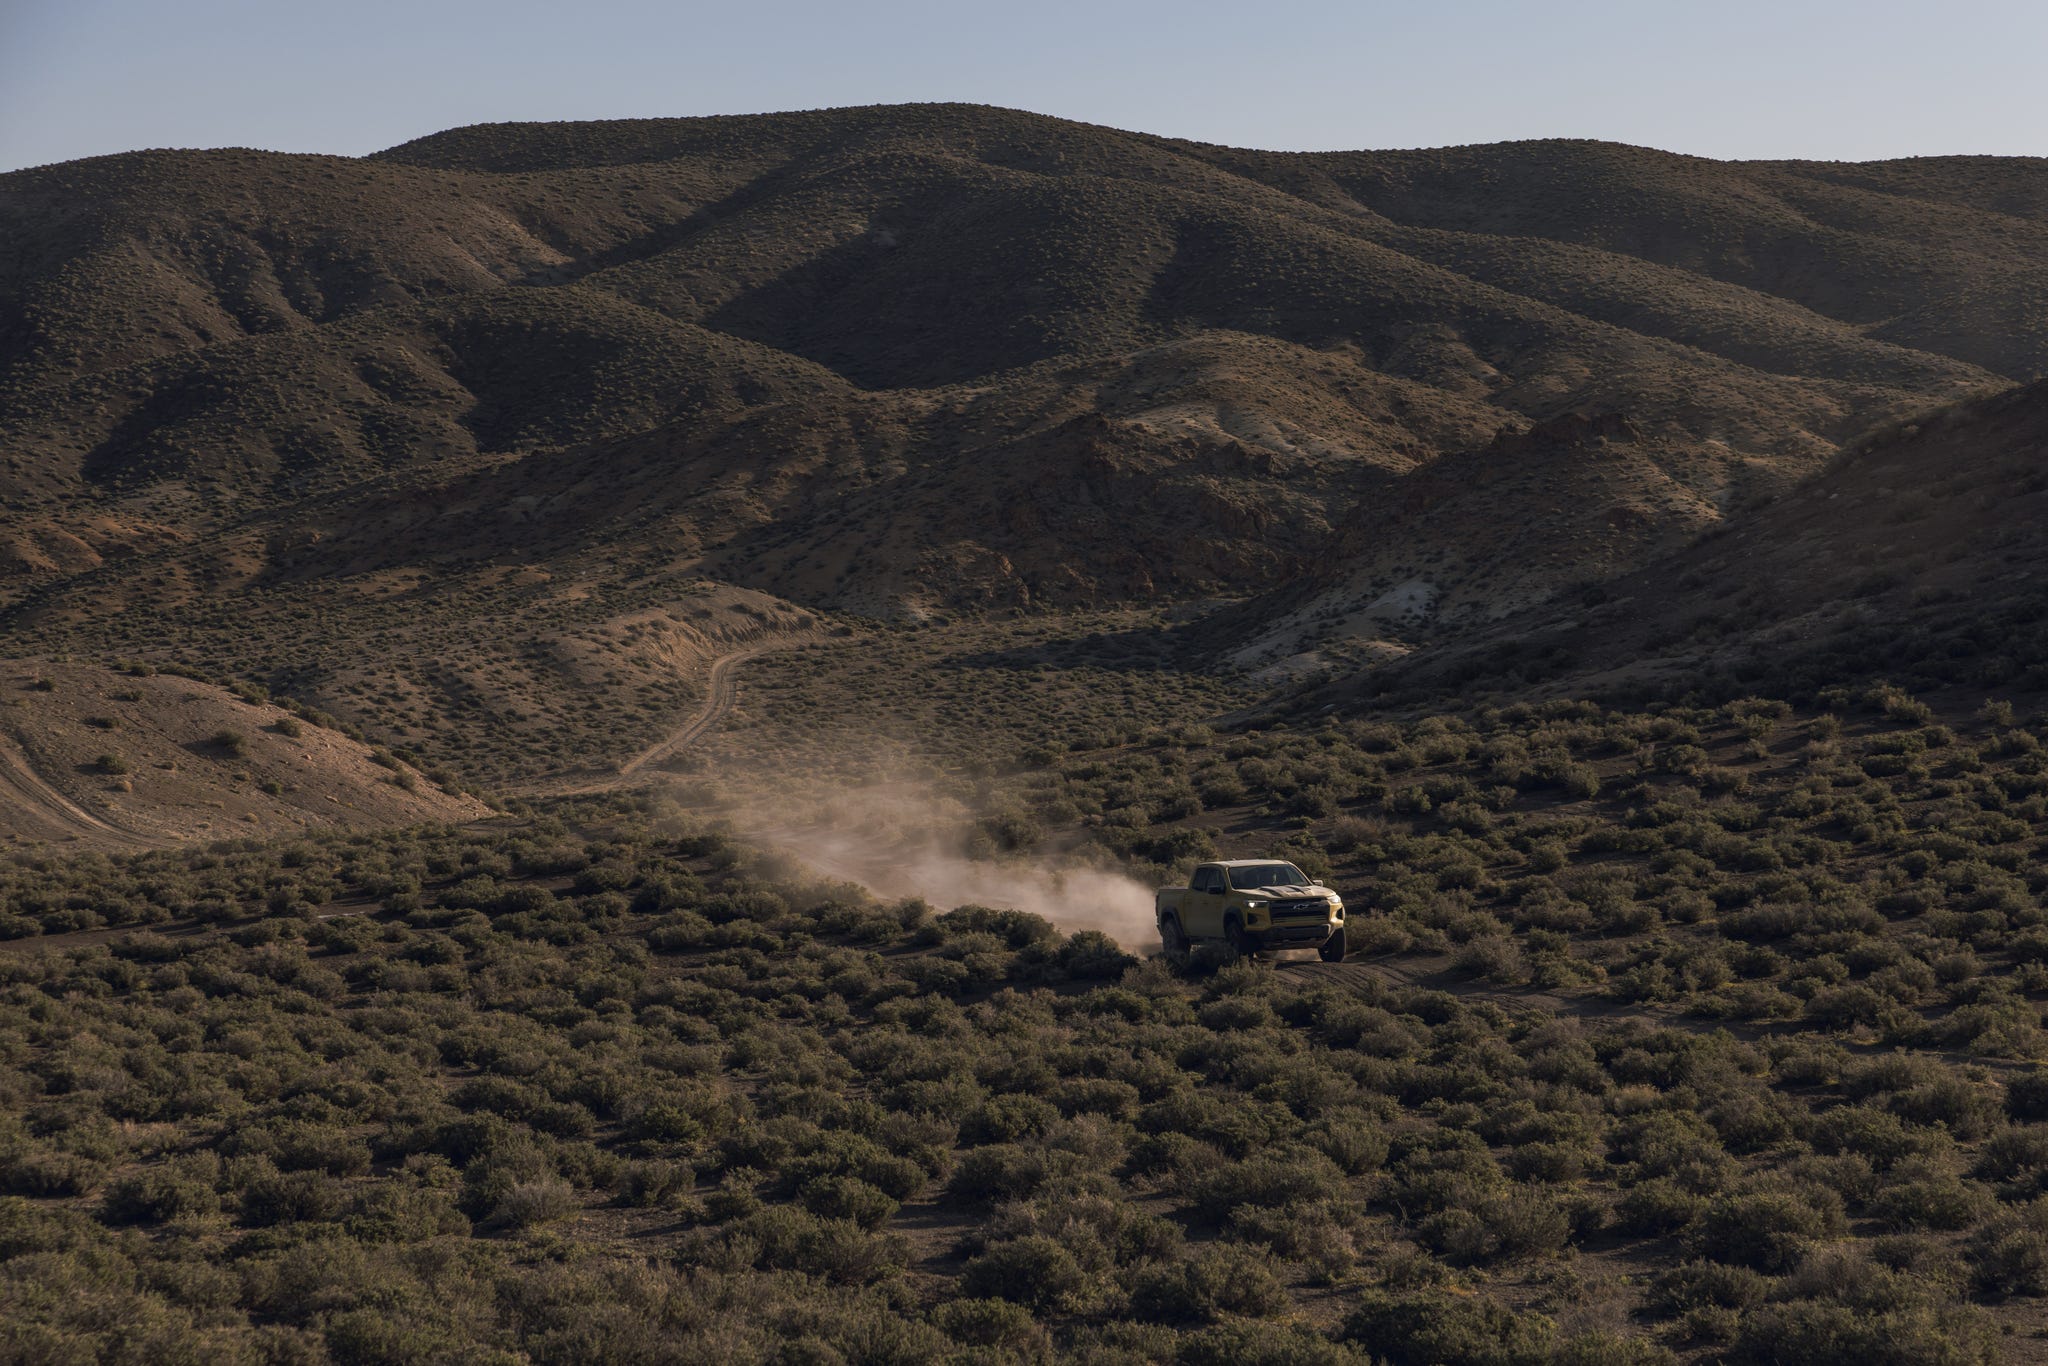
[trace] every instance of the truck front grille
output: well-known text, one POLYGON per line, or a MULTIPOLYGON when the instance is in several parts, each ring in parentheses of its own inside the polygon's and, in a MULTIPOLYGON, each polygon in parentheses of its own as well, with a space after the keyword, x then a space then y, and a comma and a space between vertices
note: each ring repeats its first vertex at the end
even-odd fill
POLYGON ((1274 919, 1326 918, 1328 914, 1328 902, 1321 898, 1276 901, 1271 908, 1274 919))

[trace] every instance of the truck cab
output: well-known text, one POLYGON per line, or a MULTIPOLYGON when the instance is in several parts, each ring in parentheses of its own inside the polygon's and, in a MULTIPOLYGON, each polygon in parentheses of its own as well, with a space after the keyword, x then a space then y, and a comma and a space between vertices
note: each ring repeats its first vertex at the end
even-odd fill
POLYGON ((1169 954, 1181 953, 1202 942, 1228 943, 1241 954, 1292 948, 1316 948, 1324 961, 1340 962, 1347 951, 1344 902, 1336 892, 1306 877, 1296 865, 1272 858, 1208 862, 1197 865, 1187 887, 1160 888, 1154 901, 1161 940, 1169 954))

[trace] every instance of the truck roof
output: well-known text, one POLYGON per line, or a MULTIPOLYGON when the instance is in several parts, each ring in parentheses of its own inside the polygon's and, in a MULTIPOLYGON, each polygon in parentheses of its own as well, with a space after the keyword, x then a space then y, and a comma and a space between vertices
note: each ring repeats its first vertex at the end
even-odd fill
POLYGON ((1245 866, 1264 865, 1292 861, 1274 857, 1261 858, 1220 860, 1208 861, 1199 866, 1217 866, 1227 868, 1245 866))

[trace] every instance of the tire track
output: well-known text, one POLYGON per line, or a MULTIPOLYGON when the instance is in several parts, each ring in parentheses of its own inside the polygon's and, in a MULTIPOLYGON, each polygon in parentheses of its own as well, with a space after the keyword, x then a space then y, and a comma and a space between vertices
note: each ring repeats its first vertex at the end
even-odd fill
POLYGON ((712 664, 707 681, 708 695, 705 705, 689 723, 660 743, 646 750, 622 766, 619 771, 621 778, 629 777, 646 767, 671 757, 708 734, 719 725, 737 704, 737 671, 740 665, 782 646, 762 646, 718 657, 712 664))
POLYGON ((164 847, 164 841, 109 822, 73 802, 42 778, 29 760, 26 746, 17 735, 0 744, 0 782, 15 793, 30 812, 47 824, 76 836, 104 841, 108 839, 147 848, 164 847))
POLYGON ((736 706, 738 694, 737 671, 742 664, 765 654, 807 643, 800 639, 785 639, 769 644, 757 645, 714 658, 707 677, 707 698, 696 714, 679 729, 619 765, 615 771, 600 777, 585 779, 561 779, 528 784, 512 790, 515 796, 567 796, 595 794, 621 787, 650 766, 674 756, 713 731, 736 706))

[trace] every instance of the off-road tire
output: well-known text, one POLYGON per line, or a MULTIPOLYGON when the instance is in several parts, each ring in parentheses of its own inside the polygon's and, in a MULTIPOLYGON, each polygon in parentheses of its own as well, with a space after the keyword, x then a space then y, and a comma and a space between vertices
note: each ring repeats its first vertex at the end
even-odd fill
POLYGON ((1163 950, 1168 957, 1177 958, 1187 955, 1190 951, 1190 943, 1176 916, 1170 915, 1162 918, 1160 926, 1160 934, 1163 950))
POLYGON ((1256 948, 1246 931, 1240 919, 1233 915, 1225 923, 1225 937, 1231 949, 1241 958, 1250 959, 1257 953, 1256 948))
POLYGON ((1325 940, 1318 950, 1319 959, 1327 963, 1341 963, 1346 958, 1347 950, 1346 929, 1339 928, 1325 940))

